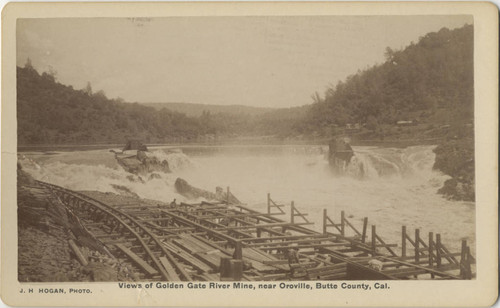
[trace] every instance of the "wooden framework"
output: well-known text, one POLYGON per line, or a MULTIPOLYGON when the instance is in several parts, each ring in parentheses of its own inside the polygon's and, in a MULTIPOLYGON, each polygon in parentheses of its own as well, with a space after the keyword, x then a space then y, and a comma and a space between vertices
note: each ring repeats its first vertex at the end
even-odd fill
POLYGON ((368 219, 364 218, 360 230, 347 219, 343 210, 338 224, 323 210, 322 233, 304 227, 313 223, 291 202, 288 221, 276 217, 286 215, 285 205, 276 203, 267 194, 267 213, 262 213, 240 204, 231 204, 227 201, 221 202, 182 203, 177 206, 144 206, 140 204, 105 204, 89 197, 54 185, 37 182, 49 188, 71 209, 81 217, 87 227, 113 254, 126 259, 135 264, 144 274, 143 279, 160 280, 220 280, 221 267, 224 273, 232 266, 243 272, 230 276, 245 280, 281 280, 390 279, 438 278, 443 279, 470 279, 474 277, 472 266, 475 262, 464 240, 461 253, 450 253, 442 243, 441 235, 429 232, 427 244, 420 235, 420 230, 416 228, 414 239, 408 234, 406 226, 402 227, 401 246, 386 243, 377 233, 375 224, 368 228, 368 219))

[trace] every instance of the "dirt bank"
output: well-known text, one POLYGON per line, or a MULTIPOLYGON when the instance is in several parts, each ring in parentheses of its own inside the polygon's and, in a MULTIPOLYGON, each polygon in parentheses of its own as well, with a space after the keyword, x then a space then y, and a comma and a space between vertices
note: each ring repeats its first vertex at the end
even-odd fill
POLYGON ((76 216, 47 188, 39 185, 27 174, 18 167, 18 281, 23 282, 53 282, 76 281, 130 281, 134 279, 134 273, 106 253, 102 244, 97 240, 81 225, 76 216), (74 251, 70 246, 70 241, 74 242, 87 261, 84 265, 78 261, 74 251))

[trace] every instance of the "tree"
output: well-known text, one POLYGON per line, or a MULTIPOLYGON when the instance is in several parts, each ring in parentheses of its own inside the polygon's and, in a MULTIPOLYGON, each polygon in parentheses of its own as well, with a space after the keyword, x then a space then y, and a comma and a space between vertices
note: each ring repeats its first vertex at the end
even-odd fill
POLYGON ((386 47, 385 51, 384 56, 387 62, 392 61, 395 52, 389 47, 386 47))
POLYGON ((28 57, 24 67, 27 69, 33 69, 32 62, 30 58, 28 57))
POLYGON ((87 82, 86 88, 84 89, 84 93, 88 94, 87 95, 91 96, 93 92, 92 91, 92 87, 90 82, 87 82))
POLYGON ((48 71, 48 75, 50 75, 54 81, 57 81, 57 76, 58 72, 51 66, 49 64, 48 71))

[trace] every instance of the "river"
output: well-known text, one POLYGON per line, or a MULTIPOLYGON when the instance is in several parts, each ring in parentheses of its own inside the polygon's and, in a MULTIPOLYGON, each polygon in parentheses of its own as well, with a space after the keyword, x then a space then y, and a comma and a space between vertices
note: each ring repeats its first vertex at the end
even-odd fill
MULTIPOLYGON (((414 228, 420 228, 422 236, 427 239, 427 232, 440 233, 443 243, 454 251, 459 251, 462 239, 467 239, 474 255, 475 247, 475 204, 470 202, 449 201, 436 193, 448 177, 432 169, 435 157, 432 146, 413 146, 405 148, 353 147, 356 154, 345 175, 337 176, 332 173, 325 157, 327 147, 309 145, 291 146, 232 146, 191 146, 175 147, 161 146, 149 148, 157 157, 168 161, 173 173, 161 174, 159 179, 143 177, 144 183, 131 181, 129 174, 120 167, 109 150, 25 152, 19 154, 19 161, 23 168, 37 179, 75 190, 94 190, 104 192, 118 192, 117 187, 125 188, 141 197, 169 202, 175 198, 179 201, 189 201, 175 192, 174 184, 177 177, 183 178, 194 186, 215 192, 215 186, 230 187, 231 192, 240 200, 256 210, 266 211, 267 192, 275 202, 289 205, 292 200, 299 211, 309 214, 308 219, 316 224, 310 227, 321 231, 322 209, 327 209, 329 215, 334 221, 339 222, 340 213, 343 209, 351 223, 361 229, 363 217, 368 217, 368 223, 377 225, 377 233, 387 242, 401 244, 401 226, 406 224, 408 232, 413 238, 414 228)), ((288 220, 288 215, 281 218, 288 220)))

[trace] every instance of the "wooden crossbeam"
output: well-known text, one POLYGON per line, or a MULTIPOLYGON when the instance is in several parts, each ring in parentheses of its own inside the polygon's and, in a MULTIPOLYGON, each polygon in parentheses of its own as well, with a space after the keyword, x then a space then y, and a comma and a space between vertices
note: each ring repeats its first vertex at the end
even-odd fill
MULTIPOLYGON (((319 238, 317 239, 313 239, 307 238, 309 239, 300 239, 284 241, 274 242, 269 242, 259 243, 247 244, 244 246, 249 247, 264 247, 269 246, 267 247, 275 246, 295 244, 302 243, 311 243, 318 242, 331 241, 331 240, 319 238)), ((349 245, 351 243, 347 242, 342 243, 345 245, 349 245)))
POLYGON ((345 246, 349 244, 350 243, 326 243, 324 244, 308 244, 292 246, 288 245, 279 246, 267 247, 259 247, 260 250, 276 250, 293 248, 296 249, 314 248, 329 247, 334 247, 345 246))
POLYGON ((222 226, 220 230, 245 230, 257 228, 281 227, 286 226, 303 225, 307 225, 314 224, 309 222, 305 223, 297 223, 281 222, 277 222, 275 223, 258 224, 243 226, 233 226, 235 227, 229 226, 222 226))
POLYGON ((295 235, 275 236, 266 237, 254 238, 248 238, 240 240, 244 243, 247 242, 257 242, 268 241, 283 240, 292 239, 309 238, 313 240, 324 238, 328 238, 328 236, 326 235, 319 234, 315 235, 295 235))
POLYGON ((351 227, 351 228, 357 235, 361 236, 361 233, 347 220, 344 216, 344 220, 346 224, 350 227, 351 227))
POLYGON ((323 234, 327 234, 328 232, 327 228, 330 227, 335 227, 342 235, 342 230, 339 228, 340 224, 335 224, 331 218, 327 215, 327 210, 325 209, 323 209, 323 234))
POLYGON ((386 244, 384 240, 377 235, 376 234, 376 239, 388 250, 391 255, 397 257, 398 255, 389 247, 397 247, 397 244, 386 244), (391 246, 394 245, 396 246, 391 246))
POLYGON ((309 224, 314 224, 310 222, 309 221, 309 220, 305 217, 309 215, 306 213, 301 213, 295 206, 294 201, 292 201, 291 204, 291 214, 290 212, 291 217, 290 220, 292 224, 294 223, 295 219, 295 217, 301 217, 305 222, 309 224))
POLYGON ((269 215, 274 214, 278 214, 280 215, 285 214, 285 210, 284 212, 282 208, 285 205, 277 204, 271 199, 270 194, 269 192, 267 195, 267 212, 269 215), (270 209, 275 208, 279 210, 279 213, 272 213, 270 209))

